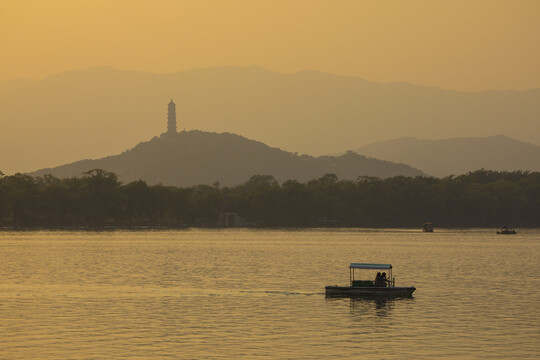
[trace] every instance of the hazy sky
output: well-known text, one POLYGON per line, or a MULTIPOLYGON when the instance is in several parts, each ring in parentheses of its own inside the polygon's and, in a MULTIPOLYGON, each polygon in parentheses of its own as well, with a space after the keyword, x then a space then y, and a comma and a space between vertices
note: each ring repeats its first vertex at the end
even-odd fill
POLYGON ((231 0, 216 1, 60 0, 0 0, 0 81, 20 77, 38 79, 67 70, 97 66, 110 66, 121 69, 167 73, 202 67, 259 65, 275 71, 289 73, 309 68, 337 74, 352 75, 379 82, 402 81, 461 90, 512 89, 523 90, 540 86, 540 0, 509 0, 394 1, 330 0, 243 1, 231 0))

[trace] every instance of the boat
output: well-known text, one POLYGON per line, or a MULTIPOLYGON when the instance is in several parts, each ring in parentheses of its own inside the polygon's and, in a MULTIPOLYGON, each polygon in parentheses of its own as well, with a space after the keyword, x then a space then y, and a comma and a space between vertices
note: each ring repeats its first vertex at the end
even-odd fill
POLYGON ((430 222, 425 222, 427 223, 424 223, 423 227, 423 231, 426 232, 432 232, 434 231, 433 226, 434 225, 430 222))
POLYGON ((502 234, 507 235, 512 234, 516 234, 516 231, 512 229, 510 229, 506 226, 505 226, 499 231, 497 231, 497 234, 502 234))
POLYGON ((350 286, 326 286, 325 288, 327 297, 372 297, 411 296, 416 289, 415 287, 399 287, 395 286, 395 279, 392 275, 392 264, 352 263, 351 263, 349 267, 350 277, 350 286), (389 273, 388 279, 383 271, 382 275, 379 272, 374 280, 355 280, 355 269, 369 270, 387 270, 389 273))

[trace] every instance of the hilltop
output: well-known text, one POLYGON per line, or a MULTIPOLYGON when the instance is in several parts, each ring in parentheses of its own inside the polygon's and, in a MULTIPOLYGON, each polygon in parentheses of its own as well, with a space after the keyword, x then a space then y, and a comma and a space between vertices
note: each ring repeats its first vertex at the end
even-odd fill
POLYGON ((149 141, 141 143, 129 150, 117 155, 94 160, 84 160, 52 168, 43 169, 30 174, 34 176, 41 176, 49 173, 60 178, 79 176, 86 171, 98 168, 116 173, 123 182, 128 182, 141 179, 150 184, 161 184, 175 186, 188 186, 202 184, 210 185, 218 182, 224 186, 234 185, 244 183, 253 175, 270 175, 281 182, 292 179, 303 182, 318 178, 328 173, 336 174, 340 179, 355 179, 361 176, 371 176, 385 178, 399 175, 410 176, 424 175, 421 171, 406 165, 373 159, 350 152, 336 157, 329 156, 315 157, 290 153, 238 135, 227 133, 222 134, 199 131, 183 131, 176 134, 164 134, 149 141))

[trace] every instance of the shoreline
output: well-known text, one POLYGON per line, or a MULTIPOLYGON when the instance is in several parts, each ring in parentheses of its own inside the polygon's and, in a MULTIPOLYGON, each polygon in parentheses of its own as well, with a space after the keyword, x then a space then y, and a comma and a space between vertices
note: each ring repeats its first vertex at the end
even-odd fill
MULTIPOLYGON (((139 225, 137 226, 98 226, 94 227, 82 226, 54 227, 0 227, 0 233, 5 232, 26 232, 49 231, 69 231, 76 232, 80 231, 95 232, 132 231, 159 231, 182 230, 229 230, 233 229, 250 230, 344 230, 342 229, 351 230, 355 229, 360 230, 389 230, 416 231, 420 233, 433 234, 428 232, 424 232, 421 227, 376 227, 318 226, 289 226, 276 227, 268 226, 236 226, 232 227, 214 226, 201 226, 203 225, 193 226, 182 225, 180 226, 139 225)), ((461 227, 439 227, 432 233, 448 230, 456 230, 489 229, 495 232, 500 230, 500 227, 478 226, 465 226, 461 227)), ((532 226, 523 226, 521 227, 514 227, 514 229, 525 230, 538 229, 538 227, 532 226)))

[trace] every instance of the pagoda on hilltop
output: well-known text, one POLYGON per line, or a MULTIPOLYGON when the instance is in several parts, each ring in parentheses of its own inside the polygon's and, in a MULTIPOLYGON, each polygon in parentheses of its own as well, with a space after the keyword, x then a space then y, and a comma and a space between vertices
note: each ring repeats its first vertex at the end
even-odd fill
POLYGON ((175 104, 172 99, 168 105, 168 115, 167 130, 167 134, 176 134, 177 132, 176 117, 176 108, 175 104))

